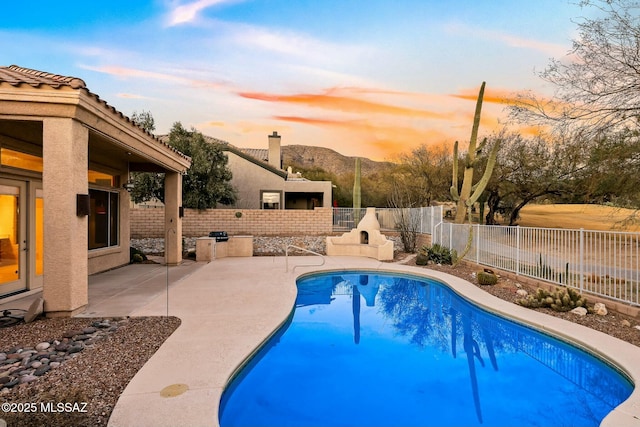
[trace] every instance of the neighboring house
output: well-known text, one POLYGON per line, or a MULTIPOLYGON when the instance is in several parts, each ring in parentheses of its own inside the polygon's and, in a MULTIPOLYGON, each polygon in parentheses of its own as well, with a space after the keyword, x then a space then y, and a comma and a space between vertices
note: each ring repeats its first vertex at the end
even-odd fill
POLYGON ((130 199, 126 187, 129 171, 156 171, 165 173, 165 197, 166 259, 169 264, 178 264, 182 259, 180 209, 183 172, 190 168, 190 159, 145 131, 89 90, 83 80, 15 66, 2 66, 0 70, 0 298, 22 292, 43 292, 45 310, 49 316, 70 316, 81 311, 88 303, 88 275, 129 263, 129 213, 130 199))
POLYGON ((332 181, 311 181, 303 178, 299 175, 282 169, 281 138, 275 131, 268 137, 268 149, 240 149, 224 141, 205 136, 206 140, 212 143, 220 144, 228 156, 228 166, 232 172, 233 176, 231 184, 237 191, 237 201, 235 207, 246 209, 312 209, 316 207, 330 207, 332 199, 332 181))

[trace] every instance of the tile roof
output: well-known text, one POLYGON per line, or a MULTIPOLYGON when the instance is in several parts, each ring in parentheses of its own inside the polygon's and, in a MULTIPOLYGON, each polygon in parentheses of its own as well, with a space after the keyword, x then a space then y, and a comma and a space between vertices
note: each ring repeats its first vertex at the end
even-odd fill
POLYGON ((264 149, 244 148, 240 148, 241 151, 259 160, 266 162, 268 162, 268 149, 264 149))
POLYGON ((79 78, 68 76, 64 76, 51 73, 22 67, 15 65, 9 66, 0 66, 0 83, 4 82, 17 87, 23 85, 29 85, 35 88, 45 85, 55 89, 65 86, 78 90, 84 90, 93 99, 114 114, 140 129, 153 139, 158 143, 168 148, 175 153, 186 159, 190 158, 161 140, 150 132, 142 128, 136 123, 102 99, 96 94, 91 92, 87 87, 85 82, 79 78))
MULTIPOLYGON (((241 157, 261 167, 270 171, 275 174, 287 179, 287 172, 278 168, 274 167, 267 162, 268 153, 268 149, 253 149, 239 148, 229 143, 229 142, 205 135, 202 135, 207 143, 214 143, 222 145, 222 149, 228 151, 232 152, 241 157)), ((161 137, 164 141, 169 141, 168 134, 161 137)))
POLYGON ((0 82, 6 82, 14 86, 18 86, 22 84, 30 85, 34 87, 38 87, 42 85, 47 85, 54 88, 58 88, 62 86, 69 86, 74 89, 86 88, 86 83, 81 79, 74 77, 63 76, 41 71, 21 67, 14 65, 7 67, 0 67, 0 82))

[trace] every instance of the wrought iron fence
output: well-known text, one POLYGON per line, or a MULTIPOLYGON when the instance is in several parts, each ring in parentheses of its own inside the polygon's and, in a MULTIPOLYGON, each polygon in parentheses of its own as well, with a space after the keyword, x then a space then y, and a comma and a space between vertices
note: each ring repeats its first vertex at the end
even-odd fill
MULTIPOLYGON (((381 230, 390 231, 395 231, 399 230, 399 222, 404 219, 408 219, 414 224, 418 233, 428 234, 432 234, 436 225, 442 222, 443 218, 443 206, 433 206, 431 207, 409 208, 376 208, 376 215, 380 224, 381 230)), ((357 209, 351 208, 333 208, 333 231, 347 231, 357 227, 358 222, 365 214, 366 208, 357 209)))
POLYGON ((436 225, 431 241, 456 250, 460 255, 470 243, 466 259, 485 265, 558 284, 572 287, 584 292, 602 296, 634 305, 640 306, 640 233, 596 231, 580 229, 554 229, 527 227, 486 226, 482 225, 454 224, 442 222, 436 225))

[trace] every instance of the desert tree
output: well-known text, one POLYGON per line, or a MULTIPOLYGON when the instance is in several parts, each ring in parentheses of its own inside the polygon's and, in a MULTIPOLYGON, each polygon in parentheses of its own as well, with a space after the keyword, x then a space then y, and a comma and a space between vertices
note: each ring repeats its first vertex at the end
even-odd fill
POLYGON ((423 144, 410 151, 399 156, 399 162, 395 174, 394 182, 401 184, 415 202, 421 206, 430 206, 436 200, 442 201, 448 199, 451 182, 452 159, 451 148, 448 144, 433 145, 423 144))
MULTIPOLYGON (((227 158, 219 145, 206 142, 201 133, 195 129, 186 130, 180 122, 175 122, 168 136, 168 144, 191 158, 192 162, 191 166, 183 177, 182 184, 183 206, 187 208, 206 209, 215 207, 219 204, 230 205, 236 201, 236 193, 230 183, 232 176, 231 172, 227 166, 227 158)), ((155 199, 164 202, 164 173, 135 173, 131 175, 134 181, 134 187, 131 193, 132 200, 137 203, 155 199)), ((151 113, 144 112, 139 114, 134 113, 131 119, 144 129, 151 132, 156 128, 151 113)))
POLYGON ((555 88, 553 99, 544 99, 531 93, 525 93, 518 96, 518 101, 511 109, 511 117, 523 123, 551 125, 555 130, 579 127, 593 135, 620 129, 636 129, 640 118, 640 2, 633 0, 583 0, 578 3, 585 11, 592 12, 592 17, 583 17, 576 19, 577 35, 572 42, 572 47, 564 58, 552 60, 539 76, 555 88))
POLYGON ((521 210, 528 204, 542 199, 557 200, 574 195, 587 166, 589 150, 575 136, 541 135, 526 138, 518 133, 508 133, 503 131, 499 135, 490 137, 488 141, 497 140, 501 141, 494 173, 487 186, 489 210, 486 219, 486 224, 496 224, 495 214, 499 211, 505 215, 509 225, 516 225, 521 210))
POLYGON ((169 134, 169 145, 191 158, 192 162, 191 166, 183 177, 183 206, 189 208, 202 209, 215 208, 217 204, 232 205, 236 200, 236 193, 230 183, 233 175, 227 165, 228 160, 221 147, 217 144, 207 142, 202 134, 194 128, 190 130, 185 129, 180 122, 175 122, 169 134))

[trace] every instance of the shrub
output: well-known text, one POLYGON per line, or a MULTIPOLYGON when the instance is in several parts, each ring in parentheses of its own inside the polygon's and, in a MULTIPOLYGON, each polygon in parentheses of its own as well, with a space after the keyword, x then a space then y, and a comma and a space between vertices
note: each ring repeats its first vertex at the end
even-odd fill
MULTIPOLYGON (((456 251, 436 243, 429 247, 423 246, 421 253, 426 256, 427 263, 432 262, 438 264, 442 264, 451 265, 455 260, 457 256, 456 251)), ((417 259, 416 262, 417 265, 417 259)))
POLYGON ((130 247, 130 263, 147 261, 147 259, 146 255, 141 251, 133 247, 130 247))

